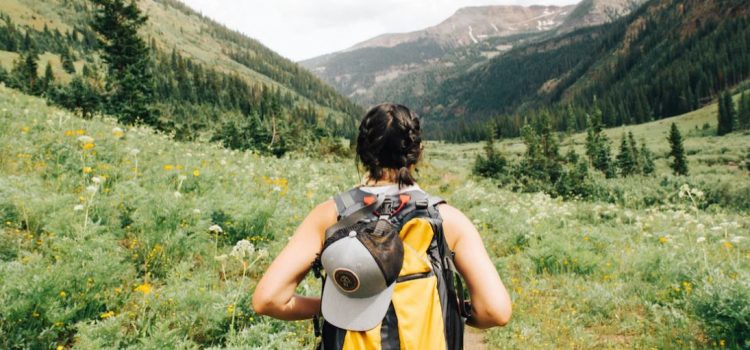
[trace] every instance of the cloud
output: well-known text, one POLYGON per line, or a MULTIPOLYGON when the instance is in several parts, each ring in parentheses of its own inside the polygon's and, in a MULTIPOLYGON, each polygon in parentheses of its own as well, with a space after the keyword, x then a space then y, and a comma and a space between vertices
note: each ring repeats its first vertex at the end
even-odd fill
POLYGON ((273 50, 293 60, 305 59, 348 48, 357 43, 384 33, 407 32, 421 29, 437 24, 448 17, 461 7, 485 5, 530 5, 534 4, 559 5, 575 3, 579 0, 376 0, 269 0, 265 1, 251 0, 181 0, 198 11, 226 25, 260 41, 273 50))

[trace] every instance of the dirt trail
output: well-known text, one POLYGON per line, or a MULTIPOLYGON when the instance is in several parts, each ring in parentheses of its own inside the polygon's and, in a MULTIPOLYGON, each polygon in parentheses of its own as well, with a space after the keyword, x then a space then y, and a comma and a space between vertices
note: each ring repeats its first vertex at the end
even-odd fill
POLYGON ((466 326, 464 334, 464 350, 487 350, 488 348, 484 340, 484 332, 471 327, 466 326))

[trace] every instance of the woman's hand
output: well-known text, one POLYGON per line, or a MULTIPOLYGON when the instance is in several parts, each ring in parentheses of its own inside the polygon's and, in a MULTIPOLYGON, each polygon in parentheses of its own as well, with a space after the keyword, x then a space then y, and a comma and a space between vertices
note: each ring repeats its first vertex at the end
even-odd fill
POLYGON ((259 282, 253 295, 252 303, 255 312, 261 314, 284 320, 295 320, 308 319, 320 314, 320 299, 295 295, 295 289, 308 272, 312 264, 322 247, 322 242, 325 229, 336 223, 336 209, 334 200, 329 200, 315 207, 303 221, 280 254, 276 257, 259 282))
POLYGON ((473 317, 467 321, 469 325, 478 328, 486 328, 505 325, 509 322, 511 315, 511 301, 509 295, 488 255, 478 232, 472 223, 462 212, 448 205, 440 205, 438 209, 443 219, 443 228, 449 245, 455 253, 455 265, 464 278, 470 293, 473 317))

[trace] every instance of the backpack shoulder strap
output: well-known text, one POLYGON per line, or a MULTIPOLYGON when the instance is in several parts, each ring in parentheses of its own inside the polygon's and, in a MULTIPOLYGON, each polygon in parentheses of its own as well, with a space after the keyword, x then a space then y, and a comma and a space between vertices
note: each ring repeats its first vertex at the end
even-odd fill
POLYGON ((340 193, 334 196, 333 198, 335 202, 337 210, 337 221, 355 211, 364 205, 364 200, 366 193, 357 187, 351 189, 340 193))

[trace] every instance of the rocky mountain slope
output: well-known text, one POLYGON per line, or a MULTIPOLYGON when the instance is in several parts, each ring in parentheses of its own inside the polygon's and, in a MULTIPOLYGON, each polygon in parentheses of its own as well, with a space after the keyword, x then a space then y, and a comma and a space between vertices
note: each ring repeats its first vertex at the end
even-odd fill
POLYGON ((370 104, 392 97, 397 90, 398 94, 421 95, 422 89, 404 90, 397 83, 402 80, 415 81, 427 84, 470 69, 478 64, 503 54, 515 47, 567 32, 579 28, 600 24, 625 13, 641 0, 585 0, 580 4, 560 7, 554 6, 487 6, 462 8, 449 18, 432 27, 408 33, 384 34, 358 44, 346 50, 300 62, 345 95, 364 105, 370 104))

